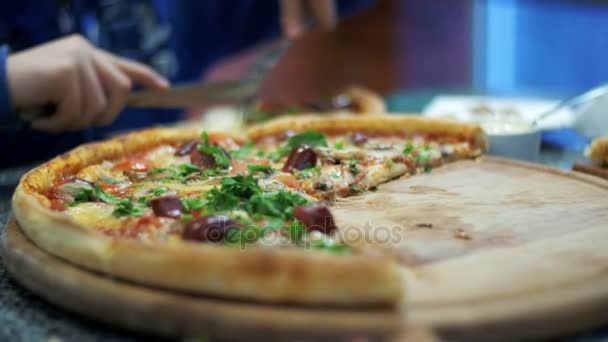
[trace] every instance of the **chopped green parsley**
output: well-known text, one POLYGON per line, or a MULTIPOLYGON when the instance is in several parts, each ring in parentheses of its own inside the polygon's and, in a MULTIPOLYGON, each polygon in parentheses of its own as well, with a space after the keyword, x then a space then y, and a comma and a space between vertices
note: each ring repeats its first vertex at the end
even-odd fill
POLYGON ((249 165, 248 168, 249 172, 254 173, 258 172, 265 173, 272 173, 273 171, 272 167, 268 165, 249 165))
POLYGON ((413 144, 409 143, 408 143, 404 149, 402 154, 409 155, 413 152, 415 148, 413 144))
POLYGON ((213 156, 217 168, 226 169, 230 166, 230 157, 224 149, 219 146, 210 144, 209 139, 207 132, 203 131, 201 135, 202 144, 199 144, 197 147, 198 151, 205 154, 213 156))
POLYGON ((348 163, 348 167, 351 172, 356 175, 360 173, 360 172, 357 161, 354 159, 353 159, 348 163))

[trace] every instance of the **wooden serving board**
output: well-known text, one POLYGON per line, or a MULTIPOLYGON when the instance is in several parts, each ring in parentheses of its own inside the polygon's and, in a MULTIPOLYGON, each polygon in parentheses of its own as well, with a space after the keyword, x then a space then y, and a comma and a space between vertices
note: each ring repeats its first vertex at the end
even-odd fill
POLYGON ((170 336, 210 335, 231 338, 311 337, 333 339, 340 336, 390 336, 405 326, 429 326, 448 336, 470 340, 507 340, 552 337, 607 323, 608 301, 608 181, 586 175, 518 162, 492 159, 454 163, 409 179, 402 179, 380 186, 377 191, 341 201, 331 210, 344 234, 368 234, 367 241, 380 253, 391 255, 402 263, 406 286, 405 313, 387 310, 363 311, 264 305, 193 296, 148 288, 87 271, 42 252, 25 237, 13 220, 9 223, 2 246, 5 263, 19 281, 52 302, 92 318, 132 329, 170 336))

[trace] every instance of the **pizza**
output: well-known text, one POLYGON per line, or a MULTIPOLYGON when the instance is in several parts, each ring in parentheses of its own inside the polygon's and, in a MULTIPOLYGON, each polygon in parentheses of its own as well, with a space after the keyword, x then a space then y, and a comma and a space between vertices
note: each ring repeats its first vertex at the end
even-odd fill
POLYGON ((311 305, 362 306, 398 305, 404 290, 400 267, 393 258, 372 253, 362 245, 346 243, 331 214, 331 205, 348 196, 361 196, 394 179, 427 173, 445 163, 478 157, 488 146, 479 126, 443 120, 404 116, 306 117, 281 118, 251 127, 242 136, 184 129, 150 129, 79 147, 36 168, 23 177, 14 194, 13 211, 20 226, 32 241, 47 252, 89 269, 150 286, 210 296, 273 303, 291 303, 311 305))
POLYGON ((599 166, 608 166, 608 137, 601 137, 594 140, 591 145, 587 148, 586 152, 587 156, 591 159, 593 163, 599 166))
POLYGON ((386 107, 383 98, 377 93, 364 87, 356 85, 350 85, 334 96, 324 99, 317 99, 305 101, 288 107, 266 101, 260 101, 255 105, 256 112, 249 116, 248 119, 253 122, 265 121, 264 119, 272 118, 281 115, 290 114, 313 113, 352 114, 353 115, 377 115, 386 113, 386 107))
MULTIPOLYGON (((243 108, 231 106, 221 106, 209 108, 200 118, 198 124, 208 130, 230 132, 237 134, 243 131, 247 124, 265 122, 281 116, 288 116, 295 117, 310 116, 314 117, 319 115, 328 116, 345 116, 382 115, 386 113, 386 108, 383 98, 378 94, 362 86, 351 85, 336 95, 330 98, 307 101, 288 107, 261 101, 257 102, 253 107, 244 111, 243 108)), ((184 122, 177 124, 181 127, 191 127, 193 122, 184 122)))

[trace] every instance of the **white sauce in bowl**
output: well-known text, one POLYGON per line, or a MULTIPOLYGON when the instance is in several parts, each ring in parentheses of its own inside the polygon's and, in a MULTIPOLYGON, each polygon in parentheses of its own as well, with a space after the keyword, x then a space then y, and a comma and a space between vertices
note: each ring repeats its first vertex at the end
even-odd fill
POLYGON ((485 132, 489 135, 504 135, 521 134, 530 133, 536 130, 533 125, 529 123, 523 121, 509 120, 489 120, 479 123, 485 132))

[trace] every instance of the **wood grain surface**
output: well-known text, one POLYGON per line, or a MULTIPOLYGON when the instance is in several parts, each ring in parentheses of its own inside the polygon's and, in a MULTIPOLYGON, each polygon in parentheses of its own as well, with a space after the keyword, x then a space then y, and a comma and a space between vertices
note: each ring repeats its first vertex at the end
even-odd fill
POLYGON ((19 281, 48 300, 89 317, 127 328, 168 336, 219 336, 231 339, 257 339, 307 337, 333 339, 340 337, 370 336, 389 337, 406 326, 432 326, 445 336, 470 340, 508 340, 553 337, 606 323, 608 304, 608 181, 586 175, 530 164, 493 159, 453 163, 413 178, 397 180, 379 187, 378 191, 340 201, 332 210, 345 238, 365 236, 373 251, 394 256, 402 265, 407 288, 403 314, 383 311, 360 311, 263 305, 192 296, 144 287, 86 271, 42 252, 23 236, 14 221, 8 224, 2 247, 5 263, 19 281))
POLYGON ((380 186, 377 192, 347 199, 333 209, 338 226, 353 232, 371 232, 369 242, 381 253, 393 255, 404 265, 408 298, 406 305, 410 322, 433 325, 446 333, 469 337, 472 331, 478 340, 555 336, 608 321, 605 313, 608 307, 608 182, 591 176, 536 165, 495 159, 453 163, 437 169, 429 174, 399 180, 380 186), (379 230, 391 231, 389 244, 379 230))

